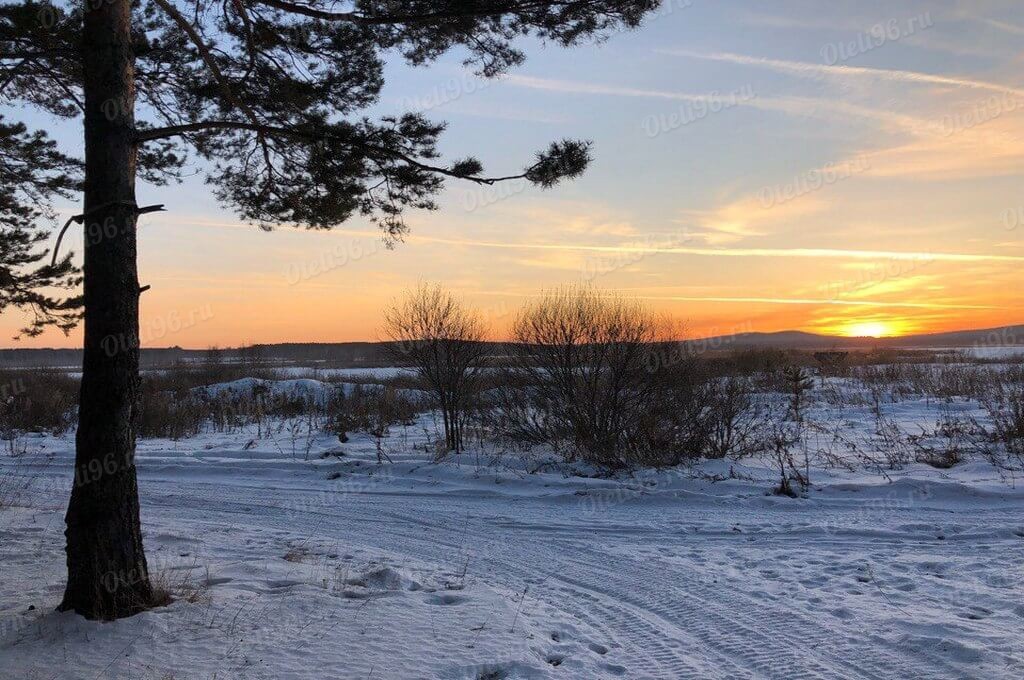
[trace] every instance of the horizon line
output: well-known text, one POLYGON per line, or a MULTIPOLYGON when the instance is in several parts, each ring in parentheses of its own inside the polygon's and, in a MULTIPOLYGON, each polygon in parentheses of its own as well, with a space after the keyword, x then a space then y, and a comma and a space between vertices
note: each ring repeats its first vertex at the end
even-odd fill
MULTIPOLYGON (((787 329, 776 331, 762 331, 754 330, 681 339, 677 342, 695 342, 714 339, 753 335, 777 335, 789 333, 810 335, 822 338, 841 340, 868 340, 887 341, 918 337, 924 338, 934 336, 964 333, 991 333, 1019 327, 1024 328, 1024 321, 1017 323, 1000 326, 977 328, 959 328, 954 330, 882 336, 847 336, 821 333, 809 330, 787 329)), ((344 341, 292 341, 262 342, 233 346, 182 347, 177 345, 165 346, 141 347, 140 351, 155 351, 178 350, 189 352, 202 352, 214 349, 225 351, 246 349, 253 347, 269 347, 285 345, 321 345, 386 344, 394 341, 384 340, 346 340, 344 341)), ((0 347, 0 351, 82 351, 82 347, 77 345, 66 347, 0 347)), ((994 346, 1024 346, 1024 337, 1012 339, 1019 341, 1006 345, 991 345, 994 346)), ((510 342, 507 340, 484 340, 483 342, 496 344, 510 342)), ((655 343, 673 341, 653 341, 655 343)))

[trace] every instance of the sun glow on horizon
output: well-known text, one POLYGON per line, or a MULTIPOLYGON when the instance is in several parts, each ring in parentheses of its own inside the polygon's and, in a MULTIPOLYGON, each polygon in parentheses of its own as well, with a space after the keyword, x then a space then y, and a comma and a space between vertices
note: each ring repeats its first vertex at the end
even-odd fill
POLYGON ((841 330, 842 335, 848 337, 866 337, 879 338, 896 336, 901 334, 893 323, 878 321, 872 321, 868 322, 855 322, 844 326, 841 330))

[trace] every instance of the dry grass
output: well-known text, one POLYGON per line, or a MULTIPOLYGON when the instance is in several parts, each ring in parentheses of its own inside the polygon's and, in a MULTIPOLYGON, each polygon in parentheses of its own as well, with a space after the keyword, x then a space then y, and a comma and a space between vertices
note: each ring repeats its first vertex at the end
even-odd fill
POLYGON ((26 506, 32 490, 37 481, 52 461, 52 457, 28 452, 15 456, 3 454, 5 460, 0 468, 0 508, 26 506))
POLYGON ((210 592, 210 574, 207 566, 201 579, 194 576, 194 568, 172 569, 164 569, 149 575, 153 591, 153 601, 150 606, 155 608, 168 605, 176 601, 182 601, 191 604, 200 604, 209 605, 212 601, 212 596, 210 592))

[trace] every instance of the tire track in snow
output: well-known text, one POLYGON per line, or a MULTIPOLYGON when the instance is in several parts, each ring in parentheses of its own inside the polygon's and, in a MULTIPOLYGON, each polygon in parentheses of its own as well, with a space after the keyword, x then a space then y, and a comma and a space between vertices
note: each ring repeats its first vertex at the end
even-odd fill
MULTIPOLYGON (((486 545, 495 540, 494 531, 501 528, 501 552, 476 551, 477 565, 511 592, 542 577, 548 588, 531 590, 531 597, 542 597, 547 604, 575 618, 613 652, 608 655, 627 677, 674 678, 861 678, 865 679, 959 677, 964 673, 934 655, 893 652, 879 640, 846 638, 830 632, 831 620, 813 618, 789 606, 757 600, 724 584, 711 585, 694 570, 639 554, 627 559, 610 551, 597 552, 578 539, 569 546, 555 534, 508 522, 506 517, 477 515, 473 525, 462 526, 458 520, 476 511, 493 512, 495 507, 471 498, 407 499, 404 504, 391 494, 385 502, 371 494, 351 494, 340 498, 318 492, 305 498, 289 489, 274 491, 255 501, 244 491, 217 485, 212 492, 197 488, 182 508, 178 483, 173 494, 150 494, 144 510, 156 505, 196 522, 195 512, 205 510, 203 521, 218 513, 230 514, 257 528, 269 525, 298 534, 307 529, 372 548, 384 549, 442 565, 467 544, 486 545), (257 515, 250 510, 257 504, 265 510, 257 515), (311 523, 298 520, 301 516, 314 519, 311 523)), ((515 506, 518 514, 537 512, 539 516, 567 508, 519 500, 515 506)), ((618 535, 603 533, 600 540, 621 548, 634 548, 637 541, 619 541, 618 535)), ((688 538, 725 544, 728 537, 685 534, 688 538)), ((683 536, 676 530, 662 532, 662 538, 677 545, 683 536)), ((738 507, 736 516, 754 521, 754 513, 738 507)), ((761 550, 777 536, 759 533, 761 550)), ((922 546, 902 544, 899 548, 912 552, 922 546)), ((658 545, 658 536, 645 535, 643 539, 658 545)), ((833 543, 850 549, 851 542, 833 543)))

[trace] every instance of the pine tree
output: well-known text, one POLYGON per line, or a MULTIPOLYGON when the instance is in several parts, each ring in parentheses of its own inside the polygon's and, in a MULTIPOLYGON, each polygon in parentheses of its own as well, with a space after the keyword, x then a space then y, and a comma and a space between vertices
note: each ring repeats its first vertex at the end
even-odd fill
POLYGON ((443 162, 437 145, 445 125, 413 113, 373 120, 359 113, 377 101, 383 84, 385 57, 399 55, 412 65, 425 64, 456 48, 480 75, 491 78, 524 61, 515 39, 529 36, 568 47, 638 25, 658 0, 85 0, 80 4, 21 2, 0 7, 0 95, 4 101, 31 105, 58 116, 84 121, 84 210, 78 218, 87 233, 84 261, 84 353, 75 469, 103 471, 76 479, 66 518, 68 581, 61 608, 94 618, 127 616, 153 603, 141 537, 134 453, 139 397, 138 306, 140 293, 136 265, 136 218, 152 208, 136 205, 136 179, 158 183, 175 177, 189 151, 204 159, 215 195, 244 219, 264 227, 282 223, 326 229, 359 215, 376 221, 392 242, 407 233, 402 214, 408 209, 435 209, 434 197, 449 178, 485 184, 520 178, 545 188, 582 173, 590 159, 589 143, 570 140, 555 141, 520 172, 490 178, 475 158, 443 162))
POLYGON ((12 308, 31 312, 31 321, 20 333, 30 336, 39 335, 46 327, 55 326, 67 332, 77 324, 82 309, 78 297, 53 297, 50 291, 71 290, 78 286, 80 278, 69 253, 61 260, 48 260, 48 251, 39 245, 51 236, 46 226, 52 223, 51 201, 58 196, 68 196, 79 187, 80 164, 56 150, 54 143, 41 132, 29 133, 24 124, 8 123, 0 115, 0 313, 12 308))

